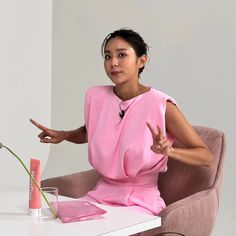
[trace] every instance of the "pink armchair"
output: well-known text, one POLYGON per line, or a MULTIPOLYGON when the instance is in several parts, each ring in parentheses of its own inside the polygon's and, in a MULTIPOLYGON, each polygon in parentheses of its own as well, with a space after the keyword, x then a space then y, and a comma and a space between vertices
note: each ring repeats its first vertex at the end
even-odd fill
MULTIPOLYGON (((166 203, 167 207, 159 214, 162 218, 162 226, 142 233, 143 236, 159 235, 168 236, 176 235, 193 236, 210 236, 213 229, 216 218, 219 205, 219 200, 223 171, 223 167, 225 155, 225 138, 223 132, 212 128, 198 126, 194 126, 196 131, 207 145, 214 157, 214 161, 210 168, 206 167, 189 166, 170 158, 168 162, 168 171, 160 175, 159 180, 159 188, 162 196, 166 203)), ((84 195, 95 186, 100 177, 96 170, 90 170, 68 175, 48 179, 42 181, 42 186, 54 186, 59 188, 59 194, 62 195, 77 198, 84 195)), ((178 147, 182 145, 175 141, 174 146, 178 147)))

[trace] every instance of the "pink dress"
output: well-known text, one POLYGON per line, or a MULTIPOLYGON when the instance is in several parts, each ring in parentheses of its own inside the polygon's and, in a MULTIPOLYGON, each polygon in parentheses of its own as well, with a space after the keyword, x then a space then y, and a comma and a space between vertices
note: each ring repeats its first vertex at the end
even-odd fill
POLYGON ((123 206, 135 206, 139 207, 141 211, 145 211, 157 215, 166 205, 161 197, 157 185, 158 173, 167 171, 167 163, 168 157, 160 154, 155 154, 150 148, 153 142, 151 133, 146 124, 148 120, 153 126, 159 125, 172 144, 173 138, 166 132, 165 121, 166 101, 169 100, 175 104, 175 101, 167 95, 152 88, 147 92, 124 102, 113 93, 113 86, 96 86, 88 89, 86 93, 85 102, 85 120, 88 136, 88 156, 90 164, 103 176, 95 188, 86 195, 103 204, 123 206), (122 108, 125 112, 123 119, 119 115, 122 108))

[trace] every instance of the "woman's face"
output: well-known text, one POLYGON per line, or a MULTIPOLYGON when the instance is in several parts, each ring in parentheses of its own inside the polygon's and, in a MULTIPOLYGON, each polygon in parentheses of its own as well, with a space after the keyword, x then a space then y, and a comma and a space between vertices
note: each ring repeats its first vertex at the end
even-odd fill
POLYGON ((141 59, 145 56, 139 57, 137 57, 135 51, 130 44, 120 37, 116 37, 111 39, 110 39, 107 44, 104 51, 104 65, 106 73, 110 79, 111 79, 114 84, 120 84, 133 81, 133 82, 137 82, 138 78, 138 73, 140 68, 143 67, 145 62, 141 59))

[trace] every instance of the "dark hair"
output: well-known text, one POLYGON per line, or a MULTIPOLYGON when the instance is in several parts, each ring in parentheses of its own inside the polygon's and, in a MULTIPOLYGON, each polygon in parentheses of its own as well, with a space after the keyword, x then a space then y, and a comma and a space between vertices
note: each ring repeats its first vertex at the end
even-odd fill
MULTIPOLYGON (((104 40, 101 47, 101 52, 104 57, 104 51, 107 44, 111 39, 116 37, 120 37, 130 44, 135 51, 137 57, 141 57, 143 55, 147 55, 147 52, 149 49, 148 45, 144 42, 143 38, 136 32, 130 29, 122 28, 120 29, 115 31, 107 35, 104 40)), ((143 67, 139 69, 139 74, 143 71, 144 67, 143 67)))

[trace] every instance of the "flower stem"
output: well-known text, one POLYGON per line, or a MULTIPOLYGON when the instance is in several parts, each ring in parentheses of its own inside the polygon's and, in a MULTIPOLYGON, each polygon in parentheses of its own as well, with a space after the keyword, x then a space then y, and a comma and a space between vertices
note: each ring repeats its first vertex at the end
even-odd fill
POLYGON ((50 209, 55 218, 57 218, 57 215, 54 209, 50 203, 49 202, 45 195, 37 183, 35 179, 28 169, 27 168, 23 161, 22 161, 20 157, 19 157, 9 148, 1 144, 0 147, 1 149, 2 147, 8 150, 11 154, 15 156, 22 165, 28 174, 30 178, 33 182, 37 188, 40 192, 50 209))

